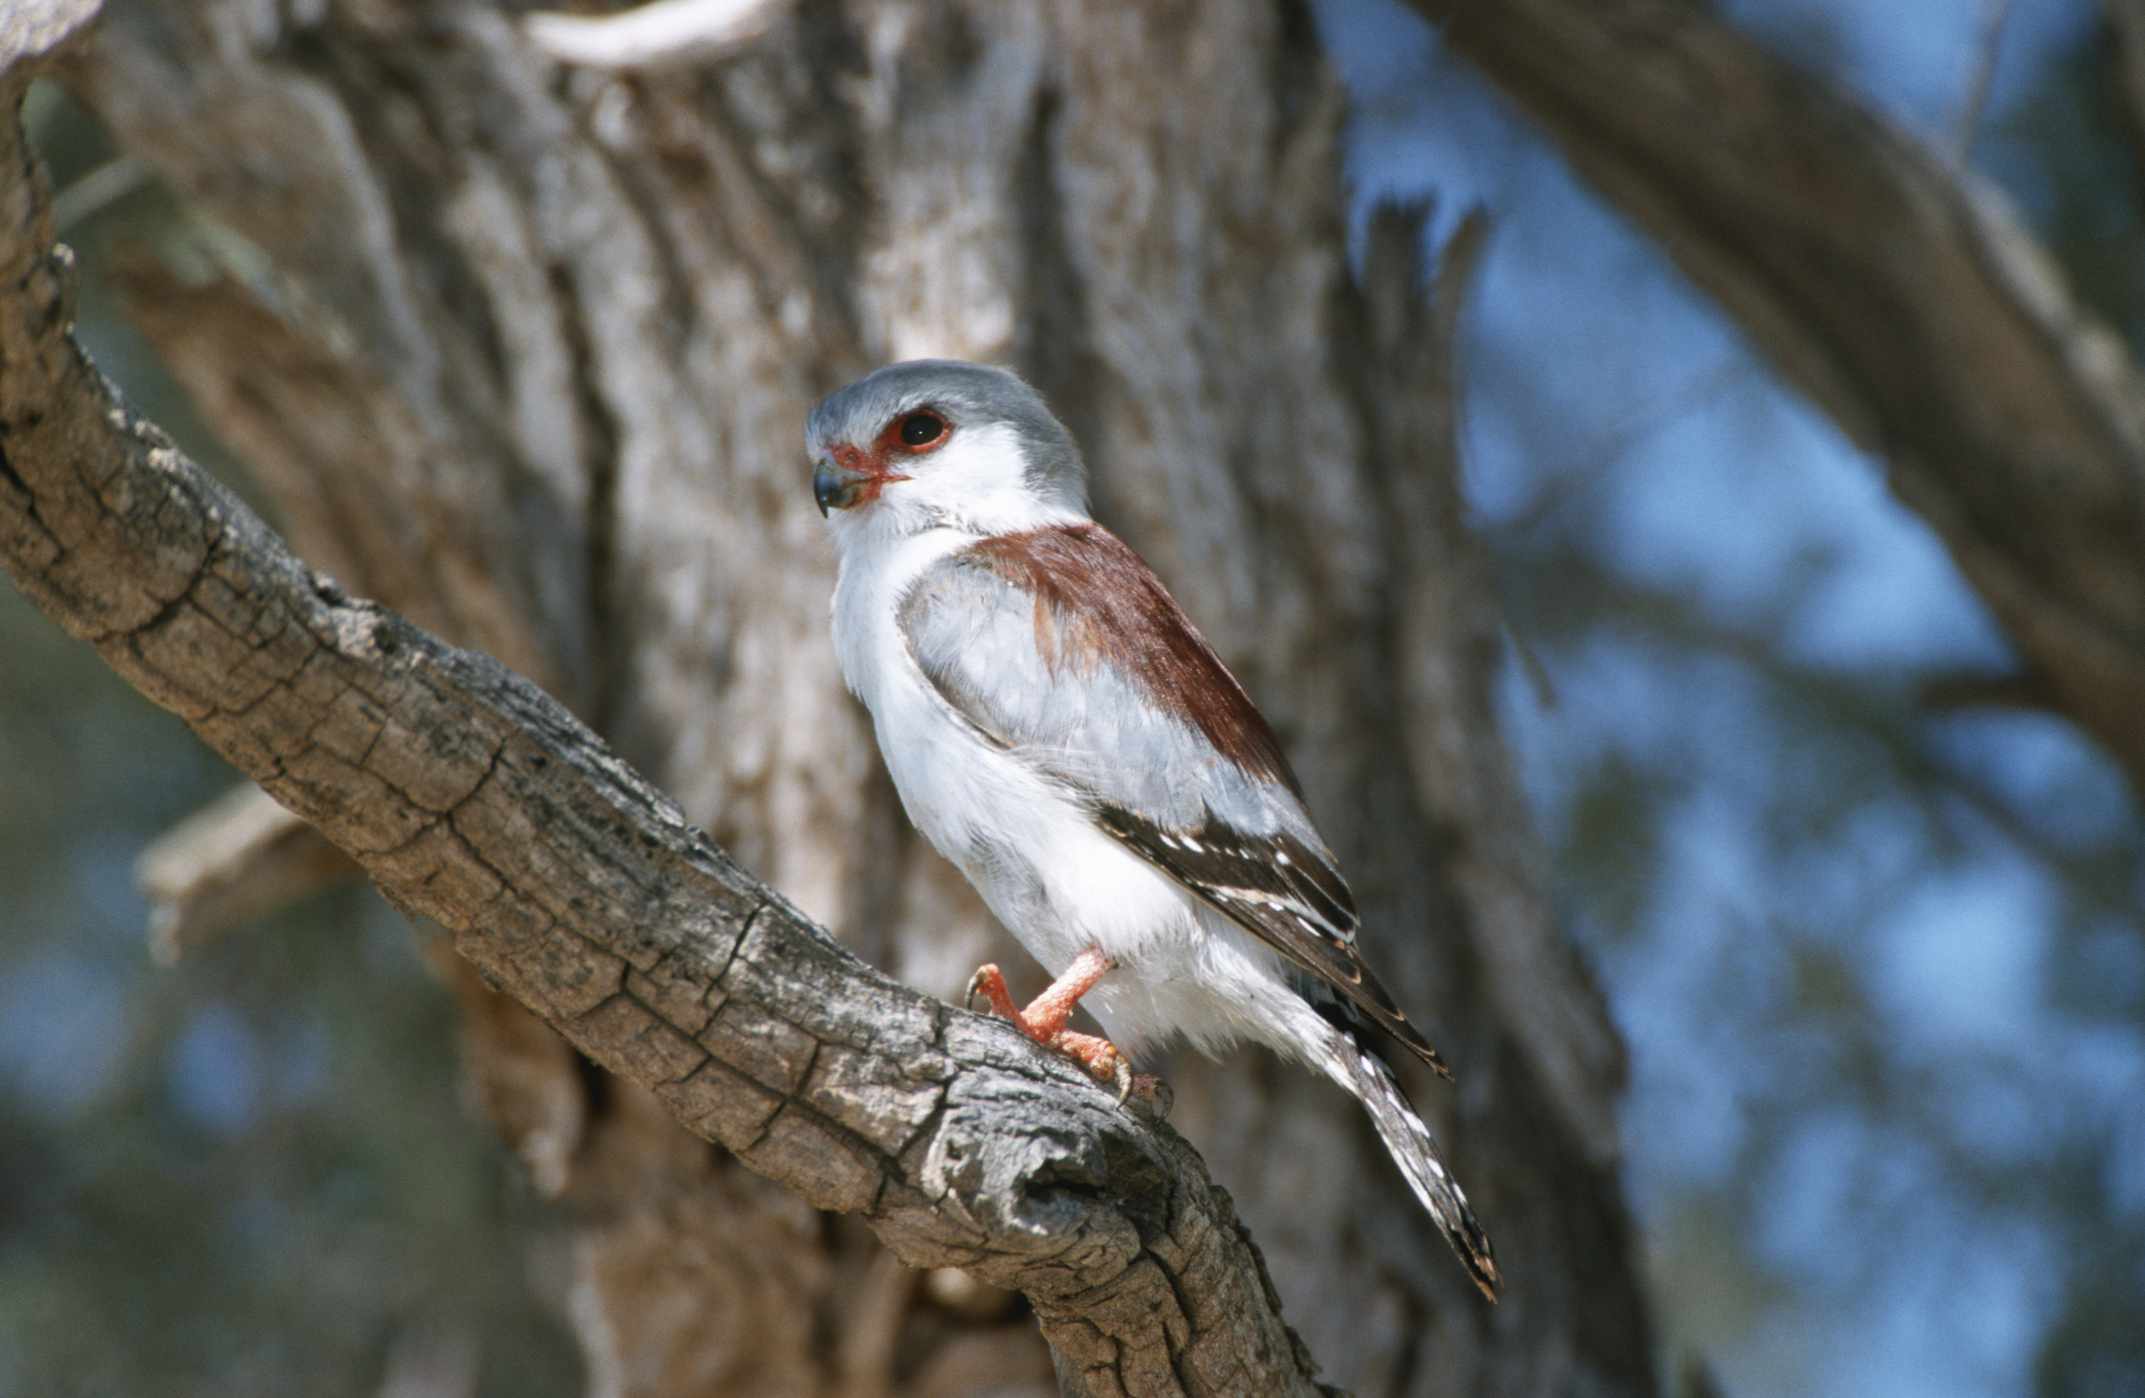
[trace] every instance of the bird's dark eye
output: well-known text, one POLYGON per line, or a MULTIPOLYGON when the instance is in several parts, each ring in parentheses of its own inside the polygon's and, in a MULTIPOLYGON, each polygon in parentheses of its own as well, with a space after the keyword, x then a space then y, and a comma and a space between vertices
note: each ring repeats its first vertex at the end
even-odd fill
POLYGON ((929 446, 940 440, 947 432, 947 424, 943 418, 929 411, 918 411, 901 418, 898 429, 900 440, 904 446, 913 450, 929 446))

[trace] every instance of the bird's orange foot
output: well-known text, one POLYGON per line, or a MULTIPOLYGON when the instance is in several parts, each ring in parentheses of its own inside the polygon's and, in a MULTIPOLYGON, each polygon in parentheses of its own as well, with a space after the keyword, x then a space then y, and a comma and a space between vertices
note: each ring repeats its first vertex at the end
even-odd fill
POLYGON ((1123 1105, 1133 1089, 1134 1078, 1128 1058, 1107 1038, 1068 1031, 1061 1031, 1045 1042, 1045 1046, 1085 1068, 1097 1081, 1116 1088, 1119 1104, 1123 1105))
POLYGON ((1112 964, 1098 952, 1085 955, 1069 971, 1024 1010, 1014 1004, 1000 969, 993 963, 979 968, 970 981, 964 1002, 972 1007, 980 994, 994 1013, 1014 1023, 1030 1040, 1079 1064, 1100 1082, 1115 1087, 1122 1106, 1138 1084, 1127 1057, 1114 1044, 1102 1037, 1069 1031, 1064 1028, 1079 998, 1112 964))
POLYGON ((985 999, 991 1011, 1002 1017, 1020 1023, 1022 1018, 1019 1009, 1011 999, 1007 985, 1000 969, 996 964, 984 964, 973 974, 964 997, 964 1006, 972 1010, 979 995, 985 999))

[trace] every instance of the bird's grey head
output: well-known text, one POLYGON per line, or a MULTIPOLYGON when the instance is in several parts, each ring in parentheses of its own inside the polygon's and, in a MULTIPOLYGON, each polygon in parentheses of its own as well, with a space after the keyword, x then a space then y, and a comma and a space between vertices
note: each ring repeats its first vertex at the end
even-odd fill
POLYGON ((814 408, 807 423, 807 447, 814 464, 814 493, 822 511, 837 510, 838 537, 870 527, 870 532, 903 534, 946 525, 987 535, 1086 517, 1086 472, 1077 446, 1034 389, 1009 370, 955 360, 914 360, 886 366, 828 396, 814 408))

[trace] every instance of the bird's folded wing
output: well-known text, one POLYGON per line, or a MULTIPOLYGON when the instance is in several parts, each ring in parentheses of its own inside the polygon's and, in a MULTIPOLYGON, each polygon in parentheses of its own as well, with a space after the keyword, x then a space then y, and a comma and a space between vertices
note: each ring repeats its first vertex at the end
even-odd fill
POLYGON ((898 617, 908 650, 935 689, 980 735, 1054 779, 1087 806, 1099 827, 1330 987, 1441 1073, 1445 1066, 1358 956, 1356 904, 1314 827, 1267 723, 1152 574, 1130 549, 1095 525, 989 540, 930 568, 903 598, 898 617))

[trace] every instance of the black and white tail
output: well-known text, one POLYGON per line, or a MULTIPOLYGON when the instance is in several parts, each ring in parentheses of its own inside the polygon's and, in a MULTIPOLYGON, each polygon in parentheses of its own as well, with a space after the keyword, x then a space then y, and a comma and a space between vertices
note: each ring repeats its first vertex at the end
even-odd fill
POLYGON ((1408 1100, 1392 1070, 1351 1031, 1335 1029, 1325 1067, 1329 1073, 1364 1104, 1388 1150, 1417 1197, 1435 1221, 1477 1286, 1494 1303, 1502 1281, 1488 1239, 1442 1157, 1435 1137, 1408 1100))

